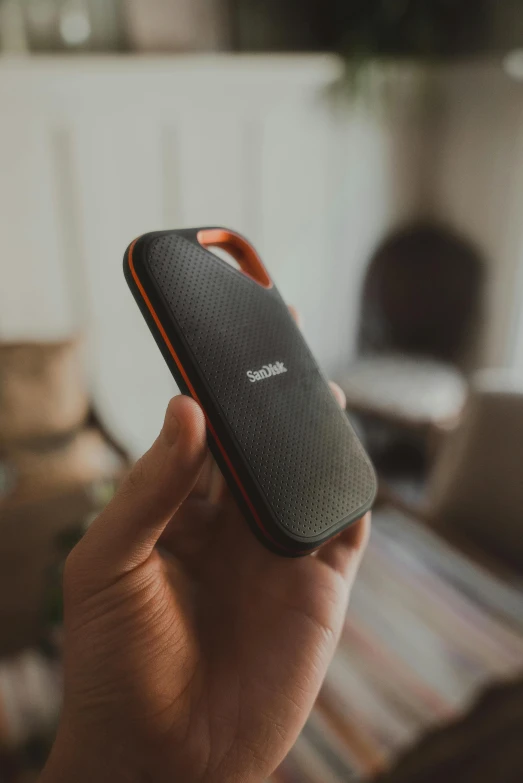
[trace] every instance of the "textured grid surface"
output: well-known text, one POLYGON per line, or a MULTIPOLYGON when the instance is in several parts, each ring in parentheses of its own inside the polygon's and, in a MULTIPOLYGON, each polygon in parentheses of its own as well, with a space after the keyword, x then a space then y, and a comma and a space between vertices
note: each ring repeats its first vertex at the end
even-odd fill
POLYGON ((324 382, 304 340, 289 320, 286 306, 275 288, 267 290, 196 244, 176 235, 168 235, 152 240, 148 254, 149 268, 214 395, 231 427, 240 448, 248 460, 263 492, 281 525, 294 535, 311 539, 325 532, 369 502, 374 488, 374 478, 363 450, 324 382), (246 371, 283 361, 289 372, 254 383, 249 382, 246 371))

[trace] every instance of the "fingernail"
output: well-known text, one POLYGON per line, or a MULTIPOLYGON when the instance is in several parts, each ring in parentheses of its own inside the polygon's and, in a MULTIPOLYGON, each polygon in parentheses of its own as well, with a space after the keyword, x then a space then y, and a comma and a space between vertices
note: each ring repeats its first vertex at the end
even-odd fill
POLYGON ((165 417, 164 425, 162 431, 163 435, 168 446, 174 445, 177 441, 180 429, 180 425, 177 417, 172 409, 172 403, 170 403, 165 417))

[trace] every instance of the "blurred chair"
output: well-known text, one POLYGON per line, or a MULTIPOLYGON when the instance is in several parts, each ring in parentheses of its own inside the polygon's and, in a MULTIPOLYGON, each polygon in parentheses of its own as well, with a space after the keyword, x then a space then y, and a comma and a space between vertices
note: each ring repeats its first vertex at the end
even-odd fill
POLYGON ((386 240, 371 260, 364 286, 359 343, 360 358, 353 364, 343 384, 350 410, 407 429, 445 428, 456 421, 465 402, 467 385, 465 375, 473 353, 473 343, 480 323, 483 276, 483 262, 474 247, 447 229, 427 223, 419 223, 401 230, 386 240))
POLYGON ((478 375, 460 424, 447 438, 442 447, 429 484, 426 515, 434 528, 448 537, 469 543, 488 558, 494 558, 521 571, 523 566, 523 384, 502 373, 483 373, 478 375))

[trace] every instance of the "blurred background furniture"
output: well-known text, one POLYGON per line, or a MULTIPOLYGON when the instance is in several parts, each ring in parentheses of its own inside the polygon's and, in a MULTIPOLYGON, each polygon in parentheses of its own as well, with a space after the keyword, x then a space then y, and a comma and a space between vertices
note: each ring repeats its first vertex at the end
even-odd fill
POLYGON ((73 340, 65 342, 42 344, 0 344, 0 442, 4 445, 15 442, 22 443, 28 440, 62 435, 79 428, 87 418, 89 403, 84 381, 81 352, 81 346, 78 341, 73 340))
POLYGON ((480 253, 467 241, 448 228, 434 223, 421 222, 408 225, 386 238, 370 261, 362 291, 359 337, 359 357, 351 365, 342 385, 346 394, 349 413, 356 414, 370 451, 384 480, 396 481, 402 473, 412 472, 418 481, 423 479, 427 464, 439 436, 458 422, 467 395, 467 372, 476 362, 481 333, 484 266, 480 253))
MULTIPOLYGON (((387 505, 375 511, 370 544, 352 593, 350 607, 340 646, 309 724, 287 760, 274 777, 275 783, 338 783, 370 779, 381 770, 394 768, 395 760, 421 739, 427 731, 447 724, 468 710, 484 687, 493 682, 504 682, 518 676, 523 669, 523 580, 506 564, 501 575, 482 565, 423 524, 422 518, 387 505)), ((423 768, 423 759, 414 754, 415 769, 423 768)), ((463 749, 462 735, 458 733, 457 746, 463 749)))
POLYGON ((126 45, 122 0, 17 0, 23 11, 28 46, 33 51, 93 51, 122 50, 126 45))
POLYGON ((490 783, 503 780, 507 783, 519 781, 523 775, 523 751, 520 739, 523 722, 523 681, 519 678, 488 689, 468 713, 459 719, 430 733, 404 755, 391 771, 379 778, 379 783, 439 783, 444 780, 448 783, 462 783, 465 775, 477 783, 490 783))
POLYGON ((149 0, 145 3, 140 0, 123 0, 126 22, 125 26, 129 46, 138 51, 151 52, 181 52, 202 51, 209 52, 231 49, 231 25, 229 9, 229 0, 149 0))
POLYGON ((43 643, 49 624, 48 603, 53 571, 59 569, 64 554, 59 545, 60 536, 71 533, 79 535, 93 514, 104 505, 129 463, 127 455, 107 435, 103 426, 91 409, 82 369, 81 341, 0 346, 0 550, 0 657, 43 643))
POLYGON ((523 383, 520 378, 497 372, 482 372, 476 378, 463 416, 459 425, 444 441, 429 483, 425 514, 433 527, 450 538, 474 547, 491 561, 496 559, 523 573, 523 383))

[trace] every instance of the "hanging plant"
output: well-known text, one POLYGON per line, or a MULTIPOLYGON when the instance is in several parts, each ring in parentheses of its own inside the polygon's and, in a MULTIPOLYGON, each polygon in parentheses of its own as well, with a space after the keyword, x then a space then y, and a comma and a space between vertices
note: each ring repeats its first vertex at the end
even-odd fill
POLYGON ((489 26, 491 3, 487 0, 335 0, 336 28, 342 31, 339 40, 339 48, 348 60, 355 59, 382 58, 398 60, 435 60, 478 55, 487 48, 489 39, 489 26))
MULTIPOLYGON (((402 84, 407 95, 414 89, 427 92, 427 66, 433 63, 477 56, 488 50, 492 11, 492 0, 333 0, 333 11, 335 35, 334 47, 343 57, 345 64, 344 84, 352 93, 369 95, 381 102, 402 84)), ((508 0, 515 3, 523 8, 523 0, 508 0)))

